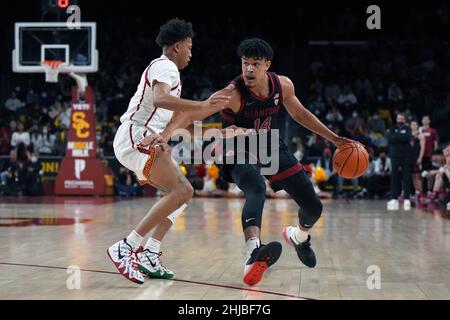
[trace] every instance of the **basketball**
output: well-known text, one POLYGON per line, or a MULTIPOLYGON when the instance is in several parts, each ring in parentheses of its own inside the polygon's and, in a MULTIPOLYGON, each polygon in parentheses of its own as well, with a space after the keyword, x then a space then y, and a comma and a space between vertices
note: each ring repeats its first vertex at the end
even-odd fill
POLYGON ((333 156, 333 166, 335 171, 344 178, 351 179, 357 178, 363 175, 367 169, 369 164, 369 156, 365 148, 361 144, 353 143, 345 143, 340 146, 335 152, 333 156))

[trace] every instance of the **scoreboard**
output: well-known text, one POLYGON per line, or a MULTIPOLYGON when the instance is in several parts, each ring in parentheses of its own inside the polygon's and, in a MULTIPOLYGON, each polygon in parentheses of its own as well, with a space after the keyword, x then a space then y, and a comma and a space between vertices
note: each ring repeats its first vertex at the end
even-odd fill
POLYGON ((62 13, 66 13, 67 8, 72 5, 78 5, 78 0, 41 0, 41 9, 43 12, 62 13))

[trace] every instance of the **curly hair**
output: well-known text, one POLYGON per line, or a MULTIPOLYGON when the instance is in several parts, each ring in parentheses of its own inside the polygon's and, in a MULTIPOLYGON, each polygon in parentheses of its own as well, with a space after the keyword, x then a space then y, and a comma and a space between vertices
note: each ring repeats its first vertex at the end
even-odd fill
POLYGON ((164 47, 169 46, 179 41, 189 38, 193 38, 194 34, 191 23, 177 18, 175 18, 168 21, 160 27, 160 31, 156 38, 156 42, 160 47, 164 47))
POLYGON ((260 59, 264 58, 268 60, 272 60, 274 55, 273 49, 271 47, 266 41, 258 38, 251 38, 242 41, 237 49, 237 53, 240 58, 243 57, 251 58, 260 59))

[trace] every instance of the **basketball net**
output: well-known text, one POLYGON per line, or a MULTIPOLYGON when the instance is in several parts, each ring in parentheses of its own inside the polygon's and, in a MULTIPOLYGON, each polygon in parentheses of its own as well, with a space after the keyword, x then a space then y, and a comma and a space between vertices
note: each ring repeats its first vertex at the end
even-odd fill
POLYGON ((58 82, 58 75, 60 71, 61 66, 63 62, 62 61, 54 60, 45 60, 41 62, 41 64, 44 68, 46 76, 45 80, 48 82, 54 83, 58 82))

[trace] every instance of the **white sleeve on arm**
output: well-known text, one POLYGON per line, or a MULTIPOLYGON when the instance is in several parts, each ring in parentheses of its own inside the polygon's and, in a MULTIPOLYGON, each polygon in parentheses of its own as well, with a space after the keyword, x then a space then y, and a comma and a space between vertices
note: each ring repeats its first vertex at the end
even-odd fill
POLYGON ((179 72, 175 64, 171 61, 167 60, 168 61, 157 61, 151 66, 147 75, 149 82, 152 86, 154 81, 165 83, 172 88, 178 85, 180 77, 179 76, 179 72))
POLYGON ((11 146, 14 147, 17 145, 17 140, 16 142, 17 138, 17 134, 18 133, 14 132, 11 139, 11 146))

